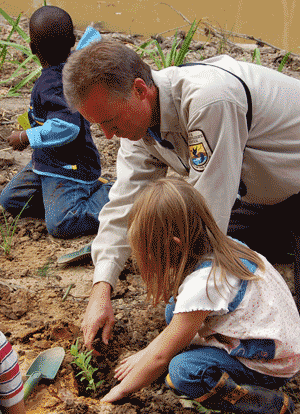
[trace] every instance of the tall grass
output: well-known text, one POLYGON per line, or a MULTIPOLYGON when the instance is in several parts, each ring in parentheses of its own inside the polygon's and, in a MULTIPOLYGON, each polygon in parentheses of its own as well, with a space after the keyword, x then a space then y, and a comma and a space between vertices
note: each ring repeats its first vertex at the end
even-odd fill
MULTIPOLYGON (((3 69, 3 65, 8 54, 8 48, 13 48, 19 51, 24 55, 27 56, 23 62, 17 62, 17 68, 9 78, 4 80, 0 81, 0 84, 4 84, 9 82, 21 75, 25 77, 16 85, 10 89, 7 95, 10 96, 19 96, 18 90, 35 78, 40 74, 42 68, 40 63, 38 59, 32 52, 29 46, 25 46, 12 42, 11 38, 14 32, 17 32, 20 37, 29 45, 30 41, 29 35, 23 31, 23 30, 19 25, 21 14, 17 17, 16 21, 7 14, 4 10, 0 8, 0 13, 12 27, 12 28, 6 40, 0 40, 0 46, 1 50, 0 55, 0 70, 3 69), (33 68, 31 67, 33 62, 33 68)), ((46 3, 44 0, 44 4, 46 3)))
POLYGON ((189 51, 190 44, 199 25, 201 20, 198 23, 194 20, 180 48, 179 47, 181 41, 177 40, 177 31, 176 31, 173 43, 170 51, 165 56, 162 49, 160 45, 156 39, 148 41, 142 44, 138 49, 141 53, 142 58, 146 53, 153 60, 159 70, 166 68, 170 66, 177 66, 181 65, 184 61, 189 51), (154 44, 155 48, 149 48, 154 44))

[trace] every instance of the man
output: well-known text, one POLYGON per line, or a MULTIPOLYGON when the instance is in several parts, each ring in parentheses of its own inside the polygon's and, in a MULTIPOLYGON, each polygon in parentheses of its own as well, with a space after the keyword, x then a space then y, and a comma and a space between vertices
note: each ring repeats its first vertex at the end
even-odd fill
MULTIPOLYGON (((110 295, 130 251, 126 238, 127 215, 137 194, 147 182, 166 175, 168 166, 189 180, 205 198, 219 226, 226 233, 230 220, 229 233, 270 258, 273 248, 281 242, 276 232, 286 226, 289 231, 299 203, 300 179, 300 158, 300 81, 264 67, 244 62, 238 62, 227 56, 219 56, 205 61, 205 65, 199 64, 181 67, 171 67, 158 72, 150 69, 133 50, 121 44, 109 41, 97 42, 69 58, 63 73, 64 92, 68 103, 90 121, 100 124, 107 138, 111 139, 115 135, 122 137, 117 162, 117 180, 110 192, 110 202, 101 210, 99 232, 93 244, 92 255, 95 265, 94 286, 82 325, 86 346, 91 349, 93 340, 99 328, 103 328, 102 339, 106 344, 110 336, 114 321, 110 295), (242 199, 240 206, 231 213, 240 188, 242 199)), ((299 225, 296 220, 294 231, 298 244, 299 225)))

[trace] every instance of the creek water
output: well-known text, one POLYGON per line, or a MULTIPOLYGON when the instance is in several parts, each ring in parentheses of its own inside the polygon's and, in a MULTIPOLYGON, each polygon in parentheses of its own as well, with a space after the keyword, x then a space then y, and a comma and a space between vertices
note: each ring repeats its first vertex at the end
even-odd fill
MULTIPOLYGON (((92 21, 97 22, 103 22, 103 26, 114 31, 121 31, 132 34, 141 34, 147 37, 170 30, 166 35, 174 34, 173 29, 187 24, 180 13, 190 21, 197 20, 204 18, 220 30, 225 30, 254 36, 280 48, 300 54, 300 32, 298 27, 300 14, 300 2, 296 0, 251 0, 213 0, 209 1, 181 0, 167 0, 167 3, 162 3, 158 0, 87 0, 83 2, 74 0, 48 0, 47 4, 55 5, 64 9, 69 13, 77 26, 83 28, 92 21)), ((35 9, 43 5, 43 0, 5 0, 0 2, 0 7, 11 15, 16 16, 22 11, 29 17, 35 9)), ((186 25, 182 30, 186 30, 190 27, 186 25)))

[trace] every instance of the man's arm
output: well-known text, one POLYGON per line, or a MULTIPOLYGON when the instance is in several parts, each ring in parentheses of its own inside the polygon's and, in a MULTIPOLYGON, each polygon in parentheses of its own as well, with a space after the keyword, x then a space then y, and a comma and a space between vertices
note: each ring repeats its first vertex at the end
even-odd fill
POLYGON ((111 189, 109 195, 110 201, 102 209, 99 216, 100 225, 98 233, 92 245, 92 256, 95 267, 94 280, 95 285, 84 318, 82 327, 84 331, 85 345, 91 349, 92 342, 99 328, 104 327, 102 335, 103 342, 107 341, 111 334, 114 321, 108 286, 114 289, 119 276, 131 252, 127 239, 127 217, 136 196, 149 180, 165 176, 167 171, 167 166, 156 159, 147 151, 146 145, 141 142, 133 143, 126 139, 121 139, 121 147, 118 154, 117 165, 117 180, 111 189))

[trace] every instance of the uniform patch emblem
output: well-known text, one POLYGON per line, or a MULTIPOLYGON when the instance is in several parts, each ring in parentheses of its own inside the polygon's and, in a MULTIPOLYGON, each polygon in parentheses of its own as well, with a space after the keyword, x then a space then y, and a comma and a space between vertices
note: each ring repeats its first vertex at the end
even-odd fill
POLYGON ((204 133, 200 130, 196 130, 198 131, 193 131, 188 133, 188 139, 190 155, 190 164, 193 169, 200 172, 204 171, 205 168, 211 157, 212 153, 209 146, 207 142, 204 133))

